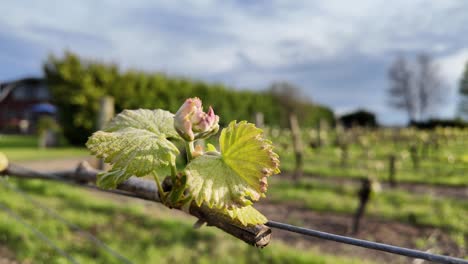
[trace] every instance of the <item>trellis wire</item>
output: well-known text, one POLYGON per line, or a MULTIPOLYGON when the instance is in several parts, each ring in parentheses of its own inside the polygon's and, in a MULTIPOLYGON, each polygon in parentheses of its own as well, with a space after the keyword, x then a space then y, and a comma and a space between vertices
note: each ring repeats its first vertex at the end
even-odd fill
POLYGON ((377 250, 405 256, 409 257, 422 259, 439 263, 460 264, 468 264, 468 261, 461 259, 447 256, 439 255, 411 249, 394 246, 375 242, 348 237, 305 228, 274 221, 269 221, 264 225, 274 228, 285 230, 285 231, 297 233, 305 235, 333 241, 357 246, 377 250))
POLYGON ((40 208, 52 217, 68 226, 71 229, 79 231, 91 240, 110 254, 124 263, 131 264, 132 262, 126 258, 115 251, 106 244, 96 237, 87 231, 81 229, 80 227, 64 218, 59 214, 54 211, 48 207, 42 204, 20 189, 13 186, 4 180, 5 179, 0 178, 0 183, 5 187, 15 192, 21 196, 32 204, 40 208))
POLYGON ((59 247, 43 233, 34 227, 25 222, 21 217, 14 212, 8 207, 2 203, 0 203, 0 209, 1 209, 11 217, 14 218, 20 223, 35 234, 38 237, 51 247, 70 262, 75 264, 79 263, 70 255, 65 251, 59 247))

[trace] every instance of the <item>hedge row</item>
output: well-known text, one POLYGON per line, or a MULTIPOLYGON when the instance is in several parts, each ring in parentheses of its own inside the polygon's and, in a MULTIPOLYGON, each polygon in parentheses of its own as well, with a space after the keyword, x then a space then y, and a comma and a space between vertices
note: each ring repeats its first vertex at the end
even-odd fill
MULTIPOLYGON (((230 120, 246 120, 253 121, 255 112, 263 112, 265 124, 283 127, 287 125, 286 111, 280 104, 281 99, 266 90, 260 92, 231 89, 221 84, 216 83, 212 84, 186 78, 169 76, 162 73, 149 73, 141 71, 129 70, 123 72, 114 64, 109 64, 83 59, 72 53, 68 52, 62 57, 50 56, 44 65, 45 76, 52 93, 52 97, 59 110, 61 122, 65 136, 72 144, 83 144, 96 127, 96 118, 99 108, 99 101, 102 96, 109 95, 115 98, 116 111, 120 112, 124 109, 151 108, 161 108, 175 112, 183 102, 185 98, 197 96, 203 100, 205 106, 212 105, 216 112, 221 118, 220 122, 223 127, 230 120)), ((299 119, 304 126, 314 126, 321 118, 333 123, 333 113, 328 107, 302 102, 299 113, 299 119)))

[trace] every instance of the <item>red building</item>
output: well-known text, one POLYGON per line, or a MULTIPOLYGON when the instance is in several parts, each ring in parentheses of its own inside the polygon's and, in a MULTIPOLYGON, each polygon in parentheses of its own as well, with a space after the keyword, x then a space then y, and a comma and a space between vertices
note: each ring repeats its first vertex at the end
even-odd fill
POLYGON ((27 78, 8 82, 0 83, 0 132, 7 132, 11 133, 20 132, 31 132, 34 130, 35 124, 39 116, 46 114, 51 115, 55 115, 55 107, 49 103, 51 99, 51 97, 47 86, 45 80, 38 78, 27 78))

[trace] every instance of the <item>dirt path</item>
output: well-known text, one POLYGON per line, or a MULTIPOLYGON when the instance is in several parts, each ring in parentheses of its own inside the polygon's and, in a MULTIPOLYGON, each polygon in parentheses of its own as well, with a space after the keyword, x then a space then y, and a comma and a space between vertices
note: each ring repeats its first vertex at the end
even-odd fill
MULTIPOLYGON (((436 253, 460 257, 466 256, 466 249, 457 245, 449 235, 437 229, 428 227, 417 227, 395 221, 388 221, 368 217, 363 219, 359 234, 354 237, 404 247, 422 250, 431 250, 431 252, 436 253)), ((302 208, 296 204, 290 203, 274 204, 267 202, 261 202, 255 207, 270 219, 297 225, 322 231, 342 235, 351 235, 349 229, 352 220, 350 215, 343 215, 332 213, 319 213, 302 208)), ((288 245, 305 249, 312 247, 317 248, 320 252, 324 252, 335 255, 340 255, 357 257, 372 260, 378 263, 410 263, 410 259, 387 253, 366 249, 356 247, 316 238, 302 236, 292 233, 279 230, 274 230, 273 241, 278 238, 286 242, 288 245)))
POLYGON ((80 158, 69 158, 63 159, 45 160, 31 161, 17 162, 16 164, 32 169, 37 170, 44 172, 62 171, 65 170, 75 169, 81 161, 85 160, 92 164, 96 164, 96 160, 92 157, 82 157, 80 158))
POLYGON ((15 260, 14 254, 6 247, 0 244, 0 264, 18 264, 19 262, 15 260))

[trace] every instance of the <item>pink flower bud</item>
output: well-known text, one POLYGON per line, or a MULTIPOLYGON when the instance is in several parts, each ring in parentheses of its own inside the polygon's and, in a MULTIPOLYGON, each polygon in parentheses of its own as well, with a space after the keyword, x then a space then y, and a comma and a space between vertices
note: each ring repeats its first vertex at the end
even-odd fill
POLYGON ((196 139, 206 138, 218 132, 219 127, 218 123, 220 118, 216 115, 215 115, 213 110, 210 106, 208 113, 203 112, 202 103, 200 99, 195 97, 187 99, 177 112, 174 117, 174 127, 181 137, 188 141, 192 141, 196 139))

